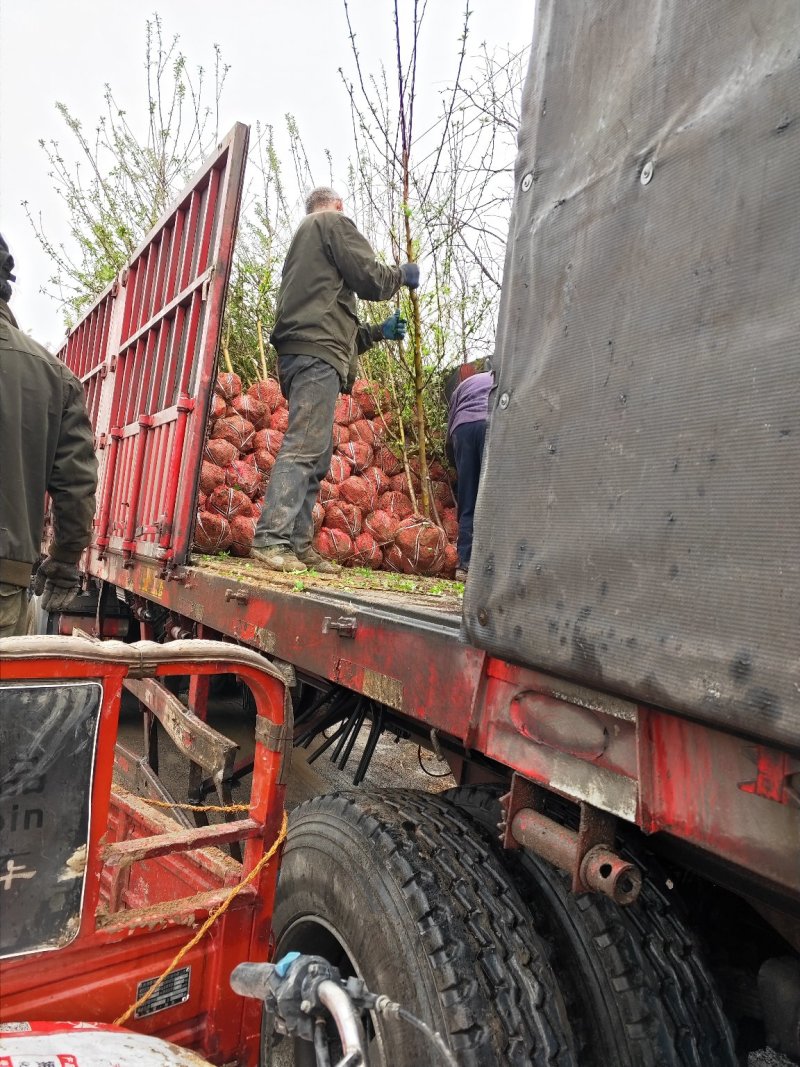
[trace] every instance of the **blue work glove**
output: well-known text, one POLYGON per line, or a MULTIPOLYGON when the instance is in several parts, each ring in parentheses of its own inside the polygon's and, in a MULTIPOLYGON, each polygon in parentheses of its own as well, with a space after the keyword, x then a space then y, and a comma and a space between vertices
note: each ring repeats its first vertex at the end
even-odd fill
POLYGON ((402 284, 407 286, 410 289, 415 289, 419 286, 420 274, 418 263, 405 263, 400 266, 402 277, 402 284))
POLYGON ((407 326, 407 321, 401 317, 399 309, 395 313, 384 321, 381 326, 384 339, 395 341, 403 340, 406 334, 407 326))
POLYGON ((34 594, 42 597, 42 608, 49 613, 56 613, 65 610, 79 592, 79 578, 77 566, 55 560, 49 556, 42 561, 35 574, 33 589, 34 594))

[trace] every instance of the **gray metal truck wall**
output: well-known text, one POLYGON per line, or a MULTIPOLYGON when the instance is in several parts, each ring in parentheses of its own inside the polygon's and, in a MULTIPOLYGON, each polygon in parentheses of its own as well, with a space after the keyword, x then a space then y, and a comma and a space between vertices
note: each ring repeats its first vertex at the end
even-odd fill
POLYGON ((800 3, 796 0, 622 0, 592 3, 539 0, 533 52, 526 85, 495 361, 496 381, 465 608, 465 625, 471 642, 500 656, 780 743, 800 746, 800 3))

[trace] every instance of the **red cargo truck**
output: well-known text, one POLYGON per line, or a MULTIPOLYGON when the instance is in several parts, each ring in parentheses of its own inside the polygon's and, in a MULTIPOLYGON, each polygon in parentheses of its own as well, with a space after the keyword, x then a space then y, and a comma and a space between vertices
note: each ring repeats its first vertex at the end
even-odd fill
MULTIPOLYGON (((239 125, 68 339, 60 355, 85 383, 100 465, 100 488, 83 605, 96 636, 227 638, 295 669, 295 734, 305 742, 335 724, 339 757, 362 725, 369 735, 356 776, 360 780, 380 732, 393 728, 444 755, 461 786, 445 795, 356 791, 311 800, 293 813, 273 922, 279 950, 315 951, 408 1007, 443 1032, 462 1063, 722 1064, 735 1062, 733 1022, 741 1050, 765 1035, 789 1053, 800 1054, 800 705, 797 315, 797 120, 796 11, 778 0, 759 5, 759 58, 751 56, 748 4, 725 4, 725 32, 708 33, 709 3, 673 2, 656 15, 607 5, 603 17, 540 0, 524 109, 495 365, 496 383, 466 603, 304 578, 302 586, 245 561, 192 555, 192 528, 247 141, 239 125)), ((371 1024, 374 1061, 408 1065, 428 1054, 390 1020, 371 1024)), ((189 692, 193 712, 205 716, 209 687, 202 679, 189 692)))

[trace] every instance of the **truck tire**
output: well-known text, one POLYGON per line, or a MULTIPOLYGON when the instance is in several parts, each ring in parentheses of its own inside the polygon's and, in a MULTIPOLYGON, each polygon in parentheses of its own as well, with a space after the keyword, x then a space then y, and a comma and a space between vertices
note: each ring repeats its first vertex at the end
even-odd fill
MULTIPOLYGON (((469 819, 455 807, 429 794, 398 790, 373 793, 341 792, 312 799, 294 810, 283 855, 274 915, 276 958, 291 950, 323 955, 346 975, 358 974, 372 992, 386 994, 444 1036, 462 1067, 484 1067, 575 1064, 564 1003, 525 905, 491 849, 469 819)), ((436 1050, 402 1020, 368 1020, 370 1067, 412 1067, 437 1062, 436 1050)), ((293 1060, 273 1051, 269 1038, 263 1043, 263 1064, 314 1064, 311 1044, 295 1041, 293 1060)))
POLYGON ((446 792, 442 796, 469 814, 494 843, 506 867, 531 910, 537 930, 550 941, 555 953, 550 961, 564 994, 581 1064, 626 1067, 732 1067, 737 1063, 732 1035, 712 979, 703 962, 693 938, 671 903, 645 875, 639 901, 625 908, 599 894, 573 895, 568 876, 527 851, 500 851, 496 830, 500 815, 499 790, 489 787, 461 787, 446 792))

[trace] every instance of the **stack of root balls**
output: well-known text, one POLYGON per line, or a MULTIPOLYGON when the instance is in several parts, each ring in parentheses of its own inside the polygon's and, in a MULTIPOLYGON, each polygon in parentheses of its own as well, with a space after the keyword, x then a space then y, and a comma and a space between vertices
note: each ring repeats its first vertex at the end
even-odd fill
MULTIPOLYGON (((334 455, 313 510, 315 548, 323 557, 345 565, 422 575, 452 577, 457 566, 456 539, 458 526, 450 473, 436 460, 429 465, 432 493, 440 525, 415 512, 400 451, 390 446, 397 417, 389 409, 389 393, 376 383, 359 378, 349 396, 342 395, 337 402, 333 432, 334 455)), ((200 477, 200 492, 194 542, 196 550, 209 555, 224 552, 244 557, 249 554, 269 478, 288 424, 288 408, 276 379, 261 380, 244 390, 238 374, 220 373, 216 383, 200 477)), ((418 503, 422 499, 418 459, 409 458, 411 484, 418 503)))

